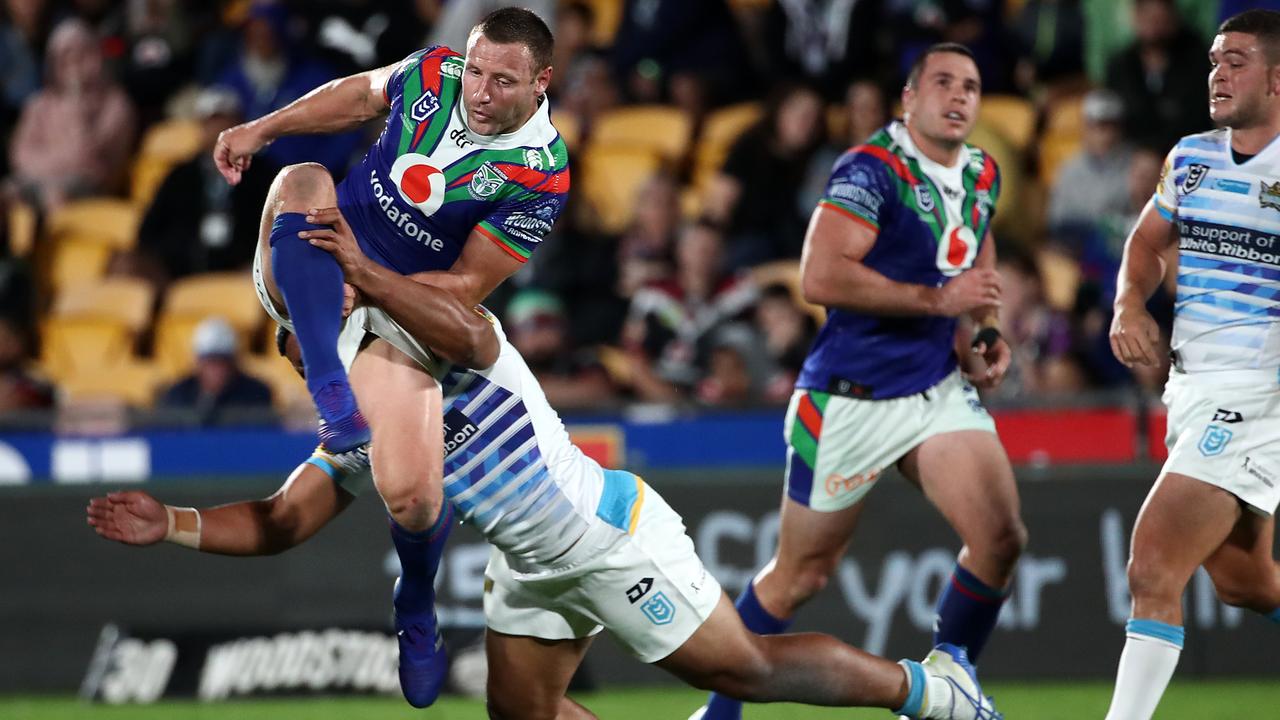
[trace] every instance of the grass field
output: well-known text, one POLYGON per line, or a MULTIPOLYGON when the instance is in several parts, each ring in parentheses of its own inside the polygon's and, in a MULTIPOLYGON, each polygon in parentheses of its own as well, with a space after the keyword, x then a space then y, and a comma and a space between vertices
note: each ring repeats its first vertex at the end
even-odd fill
MULTIPOLYGON (((7 720, 348 720, 391 720, 395 719, 468 720, 485 718, 481 702, 448 698, 429 710, 417 711, 394 699, 335 698, 239 702, 205 705, 192 702, 171 702, 149 706, 94 707, 67 698, 0 698, 0 718, 7 720)), ((1280 713, 1280 681, 1201 682, 1176 680, 1157 712, 1154 720, 1237 720, 1242 717, 1277 717, 1280 713)), ((1061 684, 997 683, 988 688, 1009 720, 1101 720, 1106 712, 1111 690, 1110 682, 1061 684)), ((576 697, 604 720, 683 720, 701 703, 703 695, 690 689, 614 690, 576 697)), ((885 720, 890 714, 879 710, 858 711, 811 708, 793 705, 752 706, 744 716, 749 720, 798 720, 848 718, 885 720)))

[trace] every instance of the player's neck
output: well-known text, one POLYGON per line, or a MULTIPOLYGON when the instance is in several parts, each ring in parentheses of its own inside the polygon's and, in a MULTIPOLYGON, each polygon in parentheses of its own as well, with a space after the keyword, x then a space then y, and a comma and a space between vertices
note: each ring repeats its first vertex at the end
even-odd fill
POLYGON ((954 166, 958 160, 963 143, 940 143, 930 139, 922 133, 918 132, 912 125, 907 124, 907 130, 910 137, 917 150, 931 161, 948 168, 954 166))
POLYGON ((1256 155, 1266 148, 1280 133, 1280 115, 1268 122, 1262 123, 1246 128, 1231 128, 1231 147, 1234 151, 1243 155, 1256 155))

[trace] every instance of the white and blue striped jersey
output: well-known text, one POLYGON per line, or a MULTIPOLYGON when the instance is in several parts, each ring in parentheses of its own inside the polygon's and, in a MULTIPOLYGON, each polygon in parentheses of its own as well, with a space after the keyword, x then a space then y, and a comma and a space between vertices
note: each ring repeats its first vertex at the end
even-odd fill
POLYGON ((1184 137, 1169 153, 1153 201, 1161 216, 1175 225, 1179 238, 1179 261, 1172 347, 1182 369, 1189 372, 1280 368, 1280 256, 1280 142, 1273 140, 1263 151, 1240 165, 1232 157, 1229 128, 1184 137))
MULTIPOLYGON (((596 536, 632 534, 643 502, 645 486, 638 477, 628 472, 604 469, 572 443, 569 434, 518 351, 508 342, 499 324, 491 315, 501 345, 498 360, 489 370, 447 369, 437 371, 444 397, 444 496, 463 520, 477 528, 490 543, 507 555, 513 569, 534 568, 565 557, 565 553, 590 531, 594 541, 582 545, 599 548, 596 536)), ((355 494, 369 485, 368 454, 362 449, 336 458, 319 451, 309 460, 334 478, 344 489, 355 494)))

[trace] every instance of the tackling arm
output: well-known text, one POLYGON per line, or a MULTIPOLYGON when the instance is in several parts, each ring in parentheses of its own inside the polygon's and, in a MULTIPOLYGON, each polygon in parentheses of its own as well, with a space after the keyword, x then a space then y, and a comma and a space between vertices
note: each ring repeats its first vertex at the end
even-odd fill
POLYGON ((238 502, 205 509, 180 508, 164 505, 147 493, 135 490, 115 493, 92 499, 87 509, 87 521, 101 537, 126 544, 143 546, 167 541, 194 547, 202 552, 238 556, 253 556, 277 554, 303 543, 347 507, 355 499, 335 483, 322 469, 308 462, 298 466, 279 490, 265 499, 238 502))

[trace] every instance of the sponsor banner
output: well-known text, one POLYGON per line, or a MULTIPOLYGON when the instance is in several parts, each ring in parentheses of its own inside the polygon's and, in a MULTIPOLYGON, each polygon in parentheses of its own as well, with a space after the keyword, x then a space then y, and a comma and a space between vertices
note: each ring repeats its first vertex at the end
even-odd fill
MULTIPOLYGON (((201 691, 205 668, 256 666, 282 652, 301 667, 324 662, 328 691, 385 692, 394 664, 394 645, 390 641, 390 592, 399 568, 387 534, 384 508, 374 497, 364 497, 306 544, 276 557, 244 559, 205 555, 169 545, 139 550, 100 540, 79 525, 88 489, 11 494, 0 507, 0 526, 24 542, 0 544, 10 592, 0 594, 6 642, 0 644, 0 692, 65 692, 83 683, 99 697, 139 700, 177 692, 230 698, 242 686, 256 692, 311 692, 295 675, 212 675, 201 691), (105 624, 154 630, 109 643, 96 642, 105 624), (113 686, 112 663, 130 670, 113 686), (327 646, 323 660, 301 652, 327 646), (359 657, 363 674, 342 664, 359 657)), ((1125 572, 1131 526, 1158 467, 1140 464, 1075 471, 1043 471, 1024 477, 1020 487, 1030 540, 993 637, 982 659, 983 673, 991 678, 1112 678, 1130 608, 1125 572)), ((959 547, 954 533, 916 490, 890 472, 873 490, 847 556, 838 563, 827 587, 798 614, 795 629, 822 631, 889 658, 922 657, 931 646, 934 606, 940 590, 949 579, 959 547)), ((647 474, 646 479, 682 516, 707 570, 735 597, 774 552, 779 525, 780 472, 647 474)), ((1259 615, 1221 604, 1202 570, 1189 582, 1185 603, 1186 648, 1179 665, 1179 675, 1255 675, 1272 665, 1275 627, 1259 615)), ((483 586, 489 549, 471 527, 459 526, 450 540, 436 584, 441 625, 450 633, 476 634, 483 626, 483 586)), ((674 682, 660 671, 644 668, 614 643, 602 638, 586 657, 591 675, 602 685, 674 682)), ((279 483, 274 481, 246 490, 241 483, 166 488, 163 499, 175 505, 207 505, 269 494, 279 483)), ((643 574, 619 580, 617 603, 646 598, 643 574)))

